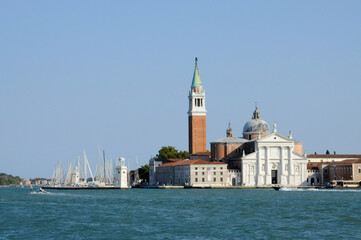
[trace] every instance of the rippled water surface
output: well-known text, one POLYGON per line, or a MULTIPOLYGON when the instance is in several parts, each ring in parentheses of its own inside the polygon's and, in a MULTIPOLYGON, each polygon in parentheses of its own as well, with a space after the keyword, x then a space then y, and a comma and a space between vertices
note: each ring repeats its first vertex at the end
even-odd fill
POLYGON ((154 189, 59 191, 49 189, 49 194, 40 194, 31 192, 27 189, 5 188, 0 188, 0 239, 361 239, 361 190, 308 190, 286 191, 234 189, 154 189))

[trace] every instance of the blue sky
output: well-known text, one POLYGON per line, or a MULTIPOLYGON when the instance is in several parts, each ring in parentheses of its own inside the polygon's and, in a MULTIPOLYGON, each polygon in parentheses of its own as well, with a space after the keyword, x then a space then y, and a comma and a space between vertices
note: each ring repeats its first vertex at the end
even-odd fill
POLYGON ((206 94, 207 120, 207 143, 225 136, 228 120, 232 125, 235 136, 242 136, 243 125, 251 118, 256 100, 263 119, 271 125, 276 122, 279 133, 286 135, 292 129, 294 138, 303 142, 306 153, 325 153, 326 149, 340 153, 360 153, 361 113, 360 109, 361 97, 361 26, 361 1, 123 1, 0 1, 0 171, 23 177, 50 177, 57 161, 65 163, 75 160, 85 148, 94 172, 98 143, 106 152, 107 157, 115 159, 122 156, 130 160, 130 168, 135 168, 136 155, 142 165, 163 146, 171 145, 181 150, 188 150, 187 124, 188 96, 194 68, 194 57, 199 57, 199 71, 206 94))

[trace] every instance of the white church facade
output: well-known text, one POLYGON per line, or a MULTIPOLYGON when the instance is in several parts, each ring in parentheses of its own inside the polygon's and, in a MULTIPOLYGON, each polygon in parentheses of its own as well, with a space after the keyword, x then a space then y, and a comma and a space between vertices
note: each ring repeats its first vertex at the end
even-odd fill
POLYGON ((241 158, 242 181, 242 185, 247 186, 265 186, 273 184, 278 184, 292 186, 306 185, 307 175, 307 158, 295 152, 294 151, 294 142, 290 139, 278 133, 272 133, 255 141, 255 152, 246 155, 241 158))
POLYGON ((269 186, 276 184, 291 186, 296 186, 307 185, 307 157, 303 155, 302 143, 292 138, 292 133, 287 137, 277 132, 276 124, 273 125, 274 128, 271 134, 268 124, 260 118, 260 113, 256 106, 251 120, 246 123, 243 129, 243 137, 238 138, 233 136, 232 128, 229 126, 227 130, 227 137, 211 142, 212 156, 212 161, 219 161, 228 163, 229 168, 234 169, 240 169, 241 175, 240 186, 251 186, 256 187, 269 186))

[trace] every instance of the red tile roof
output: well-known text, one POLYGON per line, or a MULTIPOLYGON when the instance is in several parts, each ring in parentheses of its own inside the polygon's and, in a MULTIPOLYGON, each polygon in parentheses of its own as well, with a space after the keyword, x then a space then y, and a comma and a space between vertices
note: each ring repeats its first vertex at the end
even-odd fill
POLYGON ((211 152, 198 152, 190 155, 194 156, 210 156, 211 154, 211 152))
POLYGON ((344 163, 361 163, 361 159, 349 159, 347 160, 346 160, 338 162, 332 162, 332 164, 336 164, 335 163, 337 164, 344 163))
POLYGON ((219 162, 210 162, 205 160, 199 159, 195 159, 197 160, 191 160, 183 162, 180 164, 178 165, 193 165, 208 164, 216 165, 221 164, 225 164, 227 163, 219 162))
POLYGON ((158 167, 167 167, 176 166, 193 165, 209 164, 216 165, 221 164, 225 164, 227 163, 219 162, 211 162, 204 160, 200 159, 192 160, 185 159, 185 160, 175 162, 167 163, 161 165, 158 167))
POLYGON ((167 159, 167 161, 174 162, 185 160, 186 159, 167 159))
POLYGON ((181 159, 178 161, 170 162, 163 164, 157 167, 168 167, 178 165, 184 161, 190 161, 187 159, 181 159))
POLYGON ((307 158, 361 158, 361 155, 357 154, 311 154, 307 155, 307 158))
POLYGON ((314 167, 316 168, 319 166, 317 165, 323 164, 327 164, 325 165, 332 164, 344 164, 357 163, 361 163, 361 158, 357 159, 350 159, 341 161, 333 162, 335 161, 329 162, 331 161, 325 162, 312 162, 307 164, 307 169, 310 169, 314 167))

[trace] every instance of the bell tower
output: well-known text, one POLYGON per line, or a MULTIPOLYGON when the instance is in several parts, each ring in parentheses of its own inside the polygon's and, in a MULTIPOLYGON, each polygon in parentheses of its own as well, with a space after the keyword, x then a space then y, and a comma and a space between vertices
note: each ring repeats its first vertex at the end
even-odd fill
POLYGON ((189 153, 192 154, 200 152, 207 152, 206 143, 206 118, 205 97, 205 93, 203 89, 199 73, 198 66, 198 60, 199 59, 195 58, 195 66, 191 89, 189 92, 189 109, 188 113, 189 129, 189 153))

